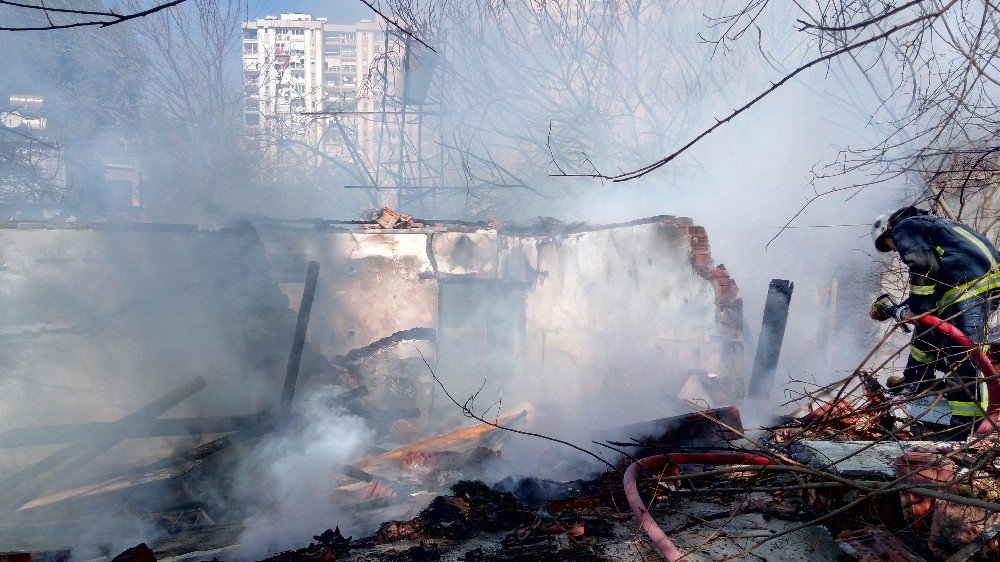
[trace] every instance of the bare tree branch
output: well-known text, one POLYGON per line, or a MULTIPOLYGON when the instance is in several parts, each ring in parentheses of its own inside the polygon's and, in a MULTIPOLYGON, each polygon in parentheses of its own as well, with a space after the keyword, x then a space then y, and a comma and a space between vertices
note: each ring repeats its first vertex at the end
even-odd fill
MULTIPOLYGON (((713 132, 749 109, 800 74, 813 67, 869 45, 886 39, 898 32, 938 18, 948 11, 959 0, 951 0, 939 9, 921 15, 862 41, 852 43, 815 58, 791 71, 760 94, 722 119, 717 119, 715 124, 704 130, 687 143, 667 156, 649 165, 630 171, 612 175, 602 174, 576 174, 580 176, 599 178, 619 182, 634 180, 660 168, 673 160, 713 132)), ((559 176, 564 174, 550 174, 554 176, 559 176)))
POLYGON ((436 53, 437 51, 410 31, 399 24, 396 20, 385 15, 381 10, 368 0, 359 0, 364 4, 394 27, 423 46, 436 53))
POLYGON ((185 2, 187 0, 170 0, 147 9, 127 14, 120 14, 110 11, 94 11, 63 8, 55 8, 42 5, 35 5, 18 2, 11 0, 0 0, 0 5, 5 5, 17 8, 42 11, 48 18, 51 13, 55 13, 86 16, 91 16, 104 19, 93 19, 61 24, 53 23, 50 18, 47 26, 32 26, 20 27, 0 26, 0 31, 39 31, 85 27, 93 26, 106 27, 123 23, 130 20, 147 16, 185 2))

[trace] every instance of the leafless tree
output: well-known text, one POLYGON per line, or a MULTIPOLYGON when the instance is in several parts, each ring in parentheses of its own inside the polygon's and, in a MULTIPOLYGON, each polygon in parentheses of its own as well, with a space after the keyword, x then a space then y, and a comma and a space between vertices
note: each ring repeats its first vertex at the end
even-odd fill
MULTIPOLYGON (((242 150, 243 93, 240 87, 241 4, 237 1, 191 0, 170 10, 160 11, 135 22, 133 26, 139 42, 138 62, 131 70, 141 76, 144 84, 137 133, 141 143, 143 160, 151 178, 148 184, 154 207, 176 219, 185 213, 218 203, 249 183, 256 169, 254 160, 242 150)), ((128 0, 125 5, 131 10, 141 10, 142 0, 128 0)))
POLYGON ((37 135, 35 131, 11 121, 20 121, 20 117, 14 112, 4 112, 0 118, 0 206, 24 203, 32 204, 43 203, 56 203, 64 197, 67 189, 65 169, 61 147, 56 141, 37 135))
POLYGON ((334 89, 317 84, 312 91, 306 91, 303 84, 294 84, 295 74, 303 71, 301 58, 284 52, 268 52, 269 47, 247 44, 253 49, 264 48, 264 52, 253 52, 257 60, 244 70, 244 84, 248 114, 247 149, 255 151, 271 182, 294 186, 299 193, 310 193, 320 199, 337 200, 337 209, 378 206, 378 200, 371 196, 362 202, 362 192, 343 192, 344 184, 371 185, 392 185, 379 177, 379 170, 391 166, 396 145, 391 142, 360 142, 359 131, 364 127, 370 137, 375 130, 380 136, 391 121, 358 109, 363 100, 373 107, 399 104, 396 80, 400 75, 401 51, 389 48, 379 54, 359 74, 353 66, 342 76, 341 69, 324 69, 336 73, 337 80, 344 76, 354 80, 356 72, 362 77, 356 88, 334 89), (323 104, 319 111, 314 104, 318 100, 323 104))
MULTIPOLYGON (((0 57, 5 61, 4 72, 0 76, 1 110, 9 114, 2 127, 5 151, 2 173, 9 179, 4 205, 25 211, 46 206, 60 206, 74 214, 92 193, 82 193, 95 186, 102 173, 96 147, 119 146, 123 128, 133 123, 139 87, 134 72, 136 59, 131 55, 135 50, 131 26, 115 26, 110 28, 83 27, 48 33, 0 33, 0 57)), ((45 18, 40 12, 0 3, 0 20, 24 28, 45 18)))
MULTIPOLYGON (((681 36, 703 20, 699 3, 658 0, 540 2, 531 0, 501 3, 397 0, 390 2, 392 18, 441 52, 442 88, 435 95, 443 108, 439 125, 448 185, 492 186, 493 193, 465 192, 465 207, 481 214, 532 213, 531 204, 544 202, 544 198, 572 193, 574 185, 553 181, 550 176, 589 176, 599 169, 640 164, 678 141, 701 120, 702 109, 727 97, 737 80, 725 78, 713 58, 713 50, 681 36)), ((691 158, 684 166, 698 166, 691 158)), ((689 170, 675 169, 681 176, 689 170)))
MULTIPOLYGON (((850 111, 860 118, 859 125, 874 132, 870 144, 842 149, 833 160, 814 171, 815 192, 808 202, 834 192, 852 193, 874 185, 910 186, 914 200, 925 187, 927 179, 949 169, 956 155, 992 155, 996 149, 997 56, 1000 42, 996 34, 997 6, 986 0, 925 0, 894 3, 866 0, 842 0, 796 5, 797 21, 795 29, 774 29, 774 21, 787 21, 789 4, 754 0, 727 14, 710 19, 713 41, 723 50, 745 42, 754 42, 774 75, 767 87, 686 140, 675 143, 670 152, 643 165, 615 173, 597 171, 589 175, 613 181, 627 181, 643 177, 675 161, 702 139, 748 111, 783 86, 796 81, 821 93, 831 105, 850 111), (769 36, 796 37, 776 47, 764 41, 769 36), (831 93, 830 82, 841 85, 831 93), (788 65, 787 60, 801 61, 788 65)), ((941 193, 927 195, 936 202, 941 193)))

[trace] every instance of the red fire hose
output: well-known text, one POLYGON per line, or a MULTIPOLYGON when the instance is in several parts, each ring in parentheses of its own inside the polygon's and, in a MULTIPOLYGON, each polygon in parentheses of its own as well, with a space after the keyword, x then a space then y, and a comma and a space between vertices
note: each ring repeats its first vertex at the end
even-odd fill
MULTIPOLYGON (((640 522, 640 526, 663 556, 670 562, 683 562, 684 554, 670 540, 655 522, 649 513, 638 493, 636 478, 640 469, 653 469, 668 465, 693 464, 705 464, 714 465, 737 464, 761 466, 775 464, 771 459, 762 456, 740 453, 677 453, 659 455, 640 459, 629 466, 624 475, 624 491, 631 509, 640 522)), ((679 471, 674 467, 668 473, 675 477, 679 471)))
MULTIPOLYGON (((714 465, 737 464, 760 466, 778 464, 774 461, 764 456, 740 453, 678 453, 659 455, 640 459, 629 466, 624 475, 624 491, 631 509, 640 522, 640 526, 649 537, 659 552, 670 562, 685 562, 684 553, 678 549, 655 522, 645 506, 638 492, 636 479, 640 469, 654 469, 669 465, 692 464, 703 464, 714 465)), ((957 327, 934 316, 926 315, 908 319, 914 323, 929 329, 937 329, 969 352, 983 373, 988 395, 986 418, 976 431, 980 434, 989 433, 998 424, 997 419, 1000 412, 1000 384, 993 366, 982 349, 957 327)), ((675 476, 679 473, 675 465, 667 474, 675 476)))
MULTIPOLYGON (((645 506, 638 492, 636 479, 640 469, 654 469, 669 465, 694 464, 722 465, 727 464, 739 464, 760 466, 778 464, 766 457, 741 453, 677 453, 660 455, 640 459, 629 466, 624 475, 624 491, 631 509, 640 522, 640 526, 649 537, 659 552, 670 562, 683 562, 685 555, 672 542, 655 522, 645 506)), ((995 369, 982 349, 957 327, 934 316, 927 315, 907 319, 928 329, 936 329, 945 334, 957 344, 970 352, 984 376, 988 397, 986 418, 976 431, 980 434, 989 433, 998 424, 997 419, 1000 412, 1000 386, 995 369)), ((667 474, 675 476, 679 473, 675 465, 667 474)))
POLYGON ((997 423, 997 417, 1000 410, 1000 382, 996 377, 996 371, 981 347, 977 345, 965 334, 955 326, 934 316, 927 315, 910 319, 913 322, 923 327, 937 329, 951 338, 954 342, 970 352, 983 374, 987 391, 988 402, 985 421, 980 424, 976 431, 977 434, 985 434, 991 432, 997 423))

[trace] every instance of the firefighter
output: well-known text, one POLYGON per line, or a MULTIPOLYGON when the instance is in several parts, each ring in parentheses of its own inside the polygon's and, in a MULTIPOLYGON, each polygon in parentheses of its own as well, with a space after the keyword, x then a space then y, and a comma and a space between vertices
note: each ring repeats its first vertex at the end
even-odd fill
MULTIPOLYGON (((876 248, 882 252, 897 251, 909 270, 909 295, 901 305, 894 305, 887 295, 880 296, 872 306, 872 317, 880 322, 892 318, 903 322, 910 314, 917 315, 928 312, 954 325, 978 345, 986 344, 989 317, 998 305, 991 295, 1000 294, 1000 254, 989 240, 963 223, 931 215, 926 211, 910 206, 878 217, 873 226, 872 235, 876 248)), ((987 403, 986 390, 975 364, 966 351, 937 330, 919 330, 911 341, 907 363, 902 376, 893 376, 886 382, 889 389, 898 393, 917 393, 935 386, 935 371, 954 372, 958 379, 950 382, 945 396, 951 409, 951 425, 959 429, 955 436, 967 435, 974 420, 984 415, 987 403)))

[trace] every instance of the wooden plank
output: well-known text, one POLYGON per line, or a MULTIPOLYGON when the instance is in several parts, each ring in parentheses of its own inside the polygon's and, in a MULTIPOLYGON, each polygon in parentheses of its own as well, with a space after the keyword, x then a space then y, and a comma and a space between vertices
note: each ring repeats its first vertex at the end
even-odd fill
POLYGON ((97 422, 38 427, 16 428, 0 432, 0 448, 9 448, 59 444, 115 437, 121 440, 133 438, 182 436, 232 432, 263 422, 271 414, 251 414, 248 415, 187 418, 156 419, 147 423, 124 425, 120 421, 108 422, 97 422))
MULTIPOLYGON (((387 467, 400 465, 401 461, 411 453, 451 451, 467 451, 479 446, 488 446, 492 433, 504 431, 491 424, 480 423, 472 426, 458 429, 448 433, 407 445, 380 455, 363 460, 354 464, 355 468, 371 473, 381 473, 387 467)), ((495 420, 495 424, 501 426, 513 426, 527 418, 527 410, 500 417, 495 420)))
MULTIPOLYGON (((94 460, 117 444, 121 439, 115 435, 92 442, 79 442, 71 444, 0 482, 0 520, 5 518, 94 460)), ((154 401, 119 419, 116 423, 124 427, 135 424, 141 424, 149 422, 207 386, 204 377, 197 377, 190 382, 154 401)))

